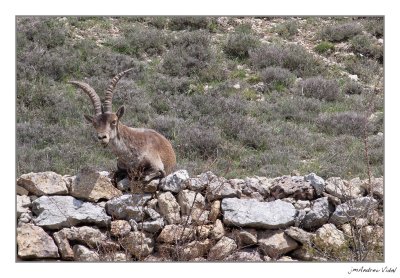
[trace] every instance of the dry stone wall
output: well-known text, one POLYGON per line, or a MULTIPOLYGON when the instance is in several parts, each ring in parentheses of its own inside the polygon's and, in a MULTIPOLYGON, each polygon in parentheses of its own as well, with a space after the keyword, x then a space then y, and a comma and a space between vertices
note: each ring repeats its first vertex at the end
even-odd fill
POLYGON ((176 171, 160 181, 153 181, 148 184, 142 184, 125 179, 115 184, 107 173, 83 168, 76 176, 63 176, 50 172, 24 174, 17 179, 16 191, 17 219, 17 260, 127 261, 307 261, 352 260, 356 258, 354 254, 354 237, 360 235, 367 243, 373 239, 373 247, 383 247, 383 178, 374 178, 371 183, 358 178, 348 181, 335 177, 325 180, 312 173, 305 176, 285 176, 272 179, 261 177, 250 177, 243 179, 226 179, 209 172, 191 178, 185 170, 176 171))

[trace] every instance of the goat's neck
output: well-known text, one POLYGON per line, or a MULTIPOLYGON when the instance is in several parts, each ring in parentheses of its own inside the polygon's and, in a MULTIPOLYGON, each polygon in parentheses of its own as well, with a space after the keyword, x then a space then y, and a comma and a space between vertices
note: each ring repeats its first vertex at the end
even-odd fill
POLYGON ((117 136, 116 136, 111 140, 110 141, 110 147, 113 153, 122 158, 123 157, 128 156, 132 153, 136 151, 126 140, 128 139, 124 136, 126 133, 126 129, 127 131, 128 127, 121 123, 118 123, 118 131, 117 136))

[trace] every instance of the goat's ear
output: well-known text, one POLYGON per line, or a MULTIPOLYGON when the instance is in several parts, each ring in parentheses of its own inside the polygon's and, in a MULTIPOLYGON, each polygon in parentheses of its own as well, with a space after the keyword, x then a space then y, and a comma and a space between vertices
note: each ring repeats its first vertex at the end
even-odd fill
POLYGON ((93 124, 93 116, 92 116, 85 114, 84 116, 87 121, 92 124, 93 124))
POLYGON ((123 107, 125 106, 121 106, 117 111, 116 114, 119 120, 120 118, 121 120, 122 115, 123 116, 125 108, 123 107))

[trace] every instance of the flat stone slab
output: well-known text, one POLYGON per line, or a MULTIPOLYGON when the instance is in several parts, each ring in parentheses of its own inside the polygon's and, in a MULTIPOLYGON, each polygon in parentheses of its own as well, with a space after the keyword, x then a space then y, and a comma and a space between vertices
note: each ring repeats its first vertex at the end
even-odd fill
POLYGON ((272 229, 276 229, 288 227, 294 223, 296 214, 296 210, 292 204, 279 200, 268 202, 261 202, 250 199, 227 198, 222 200, 221 206, 224 217, 224 224, 233 226, 272 229))
POLYGON ((37 217, 34 219, 34 223, 39 226, 49 229, 61 229, 61 228, 74 226, 80 224, 94 224, 100 226, 106 226, 111 222, 111 217, 107 215, 104 208, 98 205, 88 202, 84 202, 73 197, 69 196, 42 196, 34 201, 32 204, 32 210, 37 217))

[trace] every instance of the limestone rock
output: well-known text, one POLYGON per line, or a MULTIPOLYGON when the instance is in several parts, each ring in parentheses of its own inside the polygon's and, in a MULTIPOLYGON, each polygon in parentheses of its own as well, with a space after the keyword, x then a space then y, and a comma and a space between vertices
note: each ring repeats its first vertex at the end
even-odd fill
POLYGON ((314 243, 316 247, 320 250, 338 250, 343 247, 344 247, 346 243, 344 233, 336 228, 336 226, 330 223, 324 225, 316 231, 316 235, 314 239, 314 243))
POLYGON ((264 260, 260 257, 262 256, 255 250, 248 249, 250 250, 242 249, 244 250, 237 251, 225 258, 224 261, 237 262, 261 262, 264 260))
POLYGON ((327 261, 327 259, 323 257, 318 256, 318 252, 317 252, 312 248, 308 246, 302 246, 292 252, 291 253, 291 257, 303 261, 318 261, 323 262, 327 261))
POLYGON ((307 232, 297 227, 289 227, 284 231, 286 235, 303 244, 304 245, 311 245, 311 243, 314 237, 314 234, 307 232))
POLYGON ((219 200, 217 200, 212 203, 211 208, 208 219, 212 222, 215 222, 221 213, 221 201, 219 200))
POLYGON ((93 251, 82 245, 74 245, 73 248, 74 257, 74 261, 93 262, 99 261, 99 255, 94 251, 93 251))
POLYGON ((154 211, 154 209, 147 206, 147 207, 144 208, 144 210, 145 214, 151 218, 152 220, 156 220, 162 217, 161 216, 155 209, 154 211))
POLYGON ((144 207, 147 201, 148 201, 152 198, 151 194, 126 194, 121 196, 114 198, 110 200, 106 203, 106 209, 107 213, 117 219, 128 220, 133 219, 136 221, 141 221, 144 216, 144 207))
POLYGON ((120 191, 127 192, 130 190, 130 182, 129 178, 126 178, 121 180, 117 183, 117 187, 120 191))
POLYGON ((230 238, 224 236, 211 248, 209 253, 208 256, 208 261, 215 261, 222 260, 226 257, 233 253, 237 248, 237 246, 234 240, 230 238))
POLYGON ((206 240, 200 241, 196 240, 189 243, 183 248, 183 259, 186 260, 193 260, 191 259, 202 257, 206 255, 210 249, 212 245, 210 240, 208 239, 204 239, 206 240))
POLYGON ((186 181, 187 186, 190 190, 197 191, 201 191, 206 188, 206 187, 209 183, 209 181, 217 177, 211 172, 209 171, 205 173, 203 173, 194 178, 190 178, 187 180, 186 181))
POLYGON ((189 175, 187 171, 185 170, 179 170, 175 172, 174 172, 162 179, 160 185, 160 189, 164 191, 170 191, 176 193, 180 192, 185 186, 185 182, 189 179, 189 175))
POLYGON ((365 217, 370 213, 377 207, 378 203, 376 200, 371 197, 360 197, 355 199, 350 200, 336 207, 336 209, 330 218, 330 222, 338 226, 347 222, 348 222, 354 218, 361 218, 365 217))
POLYGON ((224 178, 220 177, 222 178, 214 178, 210 181, 207 188, 206 197, 209 201, 226 198, 240 197, 241 195, 241 191, 239 186, 235 187, 231 184, 224 178))
POLYGON ((270 188, 270 195, 276 199, 280 199, 290 197, 297 199, 306 200, 313 200, 315 195, 315 190, 313 186, 312 186, 310 182, 304 180, 304 177, 296 176, 290 177, 292 176, 285 176, 274 179, 270 188))
POLYGON ((216 240, 218 240, 222 238, 225 234, 224 226, 223 225, 221 221, 222 220, 217 219, 212 230, 211 231, 211 237, 216 240))
POLYGON ((68 193, 67 186, 62 176, 56 173, 48 171, 50 172, 30 173, 21 175, 17 182, 18 185, 21 186, 27 190, 32 194, 37 196, 48 195, 64 195, 68 193))
POLYGON ((209 237, 211 233, 211 232, 214 227, 213 225, 201 225, 196 227, 196 233, 197 237, 201 239, 205 239, 209 237))
POLYGON ((263 178, 259 177, 246 177, 244 181, 244 185, 242 188, 242 193, 247 195, 251 195, 253 193, 257 193, 261 194, 261 196, 265 197, 269 196, 270 188, 272 184, 270 180, 264 177, 263 178))
POLYGON ((18 218, 24 213, 28 213, 30 212, 29 207, 31 205, 31 201, 29 197, 25 195, 19 196, 21 195, 17 195, 17 218, 18 218))
POLYGON ((298 210, 302 210, 309 209, 311 210, 311 202, 308 200, 298 200, 293 204, 296 209, 298 210))
POLYGON ((95 204, 78 200, 70 196, 42 196, 34 201, 32 204, 32 211, 38 216, 33 220, 36 225, 50 229, 57 229, 74 226, 80 224, 94 224, 100 226, 107 226, 110 222, 111 218, 108 216, 103 208, 95 204))
POLYGON ((130 232, 126 237, 121 240, 121 245, 136 258, 140 260, 145 258, 147 256, 153 252, 154 246, 154 242, 152 238, 148 236, 145 233, 138 231, 134 232, 130 232))
POLYGON ((345 201, 362 196, 365 191, 365 190, 362 186, 363 184, 359 178, 352 179, 350 182, 345 181, 338 177, 331 177, 326 180, 326 186, 325 191, 330 194, 334 196, 339 198, 340 200, 345 201))
POLYGON ((286 235, 283 231, 277 230, 267 230, 258 233, 258 240, 259 246, 263 253, 274 259, 275 259, 294 250, 299 246, 297 242, 290 237, 286 235))
POLYGON ((122 237, 128 235, 131 230, 131 227, 128 221, 124 220, 116 220, 111 222, 111 227, 110 231, 111 235, 115 236, 116 237, 122 237))
POLYGON ((379 177, 381 178, 372 178, 371 181, 371 186, 369 183, 368 179, 363 182, 361 186, 368 192, 373 194, 373 196, 379 199, 383 199, 384 195, 384 184, 383 177, 379 177))
POLYGON ((276 261, 279 261, 287 262, 298 261, 289 256, 283 256, 276 261))
POLYGON ((236 241, 238 242, 239 246, 249 246, 257 244, 257 231, 254 229, 245 229, 241 230, 237 230, 235 233, 236 241))
POLYGON ((17 235, 18 257, 25 259, 36 259, 55 258, 59 258, 58 249, 53 240, 43 229, 34 225, 30 224, 23 224, 17 228, 17 235))
POLYGON ((305 175, 304 177, 305 181, 309 181, 314 188, 317 196, 320 196, 324 190, 325 188, 325 182, 322 178, 318 176, 314 173, 310 173, 309 175, 305 175))
POLYGON ((180 214, 180 207, 175 198, 170 192, 166 192, 158 195, 158 202, 159 210, 160 214, 164 217, 169 224, 179 223, 181 219, 180 214))
POLYGON ((140 226, 138 227, 142 226, 144 231, 151 233, 156 233, 161 230, 164 226, 165 224, 163 219, 162 218, 158 218, 158 219, 150 221, 146 221, 138 225, 140 226))
POLYGON ((271 202, 260 202, 253 200, 245 200, 234 198, 223 199, 221 207, 224 215, 224 224, 242 227, 247 227, 271 229, 285 228, 293 224, 296 216, 296 210, 291 204, 278 200, 271 202))
POLYGON ((112 262, 125 262, 129 260, 130 258, 129 254, 127 254, 124 252, 120 252, 116 251, 118 252, 109 252, 101 255, 101 261, 112 262))
POLYGON ((74 259, 74 252, 70 242, 84 244, 92 249, 113 250, 117 249, 118 245, 107 238, 108 237, 97 228, 86 226, 78 227, 64 228, 57 232, 53 234, 54 239, 59 249, 62 259, 74 259))
POLYGON ((166 225, 161 232, 157 239, 158 242, 170 243, 174 243, 177 241, 188 241, 193 239, 195 235, 195 231, 191 226, 185 227, 181 225, 177 225, 171 224, 173 225, 166 225))
POLYGON ((331 211, 334 208, 330 208, 327 196, 313 201, 311 209, 305 216, 301 223, 302 226, 306 229, 312 229, 321 227, 324 224, 328 222, 331 211))
POLYGON ((192 217, 193 218, 198 219, 200 215, 201 215, 205 208, 205 198, 199 193, 193 191, 187 190, 182 190, 178 195, 178 202, 181 208, 181 210, 182 214, 187 215, 191 215, 192 217))
POLYGON ((122 192, 113 186, 109 177, 101 174, 102 173, 88 168, 84 168, 77 174, 71 185, 71 196, 89 201, 96 202, 101 199, 108 200, 118 196, 122 195, 122 192))

